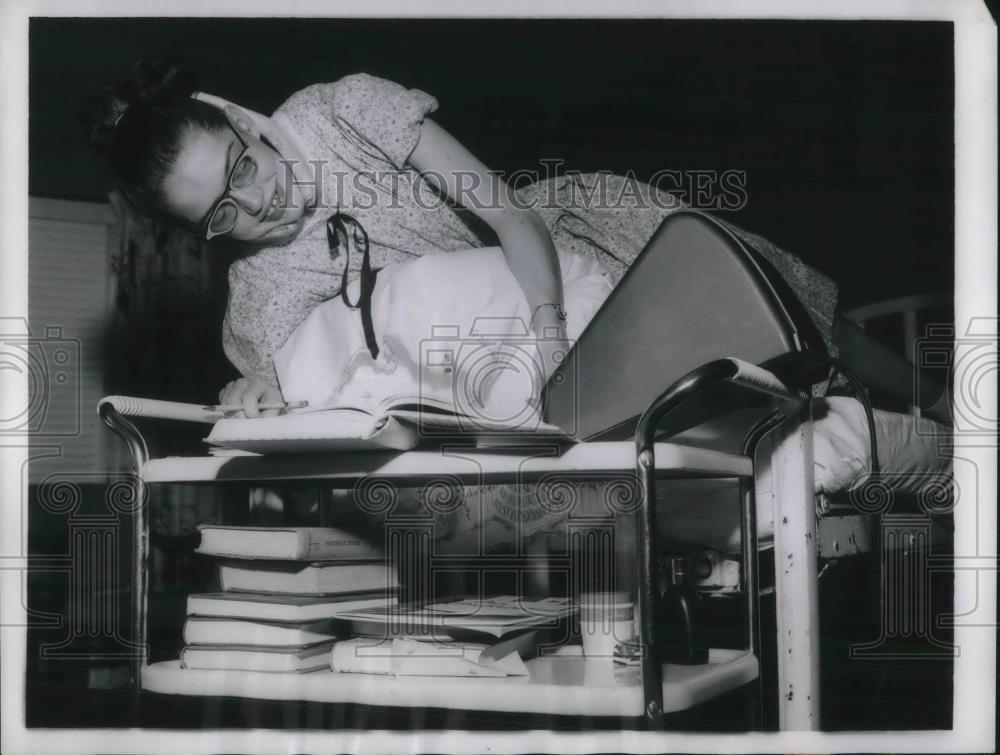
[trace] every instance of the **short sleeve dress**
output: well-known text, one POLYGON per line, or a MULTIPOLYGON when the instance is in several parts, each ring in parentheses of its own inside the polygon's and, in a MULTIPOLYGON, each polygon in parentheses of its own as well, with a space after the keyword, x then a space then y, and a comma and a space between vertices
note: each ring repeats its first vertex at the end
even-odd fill
MULTIPOLYGON (((271 119, 318 168, 318 209, 291 244, 260 250, 230 266, 230 297, 222 336, 226 354, 243 375, 278 385, 273 356, 317 305, 338 295, 345 264, 351 280, 359 274, 360 259, 330 258, 324 220, 338 208, 360 220, 369 237, 372 263, 376 268, 426 255, 497 244, 495 237, 467 211, 446 202, 406 163, 418 141, 422 120, 439 106, 434 96, 362 73, 300 90, 279 107, 271 119)), ((417 511, 433 515, 435 547, 443 553, 477 555, 483 548, 545 553, 565 549, 567 491, 560 486, 526 485, 454 486, 436 479, 421 489, 402 489, 387 497, 361 485, 344 505, 359 506, 372 515, 417 511)), ((618 281, 667 215, 683 206, 676 198, 632 179, 606 174, 581 174, 551 178, 516 190, 519 199, 539 211, 559 252, 592 256, 618 281)), ((837 290, 832 281, 760 237, 730 226, 745 242, 764 256, 782 275, 809 312, 830 347, 837 290)), ((574 483, 574 514, 602 515, 620 508, 627 512, 630 496, 619 481, 574 483)))
MULTIPOLYGON (((359 275, 360 257, 330 259, 324 219, 339 209, 359 219, 369 236, 372 265, 378 268, 424 255, 497 244, 491 232, 469 212, 442 197, 406 163, 418 141, 422 120, 439 107, 436 99, 425 92, 366 74, 355 74, 331 83, 313 85, 294 94, 278 108, 271 119, 294 138, 303 154, 316 168, 318 206, 300 234, 288 245, 263 249, 233 264, 229 272, 230 295, 223 331, 223 344, 227 356, 243 375, 278 384, 272 357, 317 304, 338 295, 344 264, 349 264, 349 280, 359 275)), ((668 213, 684 206, 674 196, 632 179, 599 173, 559 176, 517 189, 519 199, 539 212, 560 252, 592 256, 619 279, 668 213)), ((732 230, 773 264, 807 308, 829 345, 837 292, 832 281, 760 237, 731 226, 732 230)))

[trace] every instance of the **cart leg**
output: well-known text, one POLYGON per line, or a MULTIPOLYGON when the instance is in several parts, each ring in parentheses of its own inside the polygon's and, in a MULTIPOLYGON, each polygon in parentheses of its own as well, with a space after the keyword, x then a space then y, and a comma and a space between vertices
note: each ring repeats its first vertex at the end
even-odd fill
MULTIPOLYGON (((757 657, 759 667, 763 666, 761 647, 760 610, 758 567, 758 550, 755 493, 755 483, 753 479, 741 479, 740 483, 742 563, 742 588, 746 602, 747 649, 757 657)), ((762 730, 764 720, 763 669, 761 668, 748 693, 749 723, 751 730, 762 730)))
POLYGON ((742 554, 741 587, 745 596, 747 639, 747 649, 758 658, 758 676, 752 683, 748 698, 750 728, 756 731, 763 730, 765 725, 765 669, 762 644, 759 574, 759 552, 757 514, 757 496, 758 472, 770 475, 770 465, 758 465, 758 447, 762 440, 784 421, 779 409, 776 405, 772 414, 755 425, 745 438, 743 452, 753 463, 754 475, 750 478, 741 478, 739 486, 740 519, 742 554))
POLYGON ((782 731, 819 729, 819 643, 818 580, 816 544, 811 411, 808 401, 799 414, 780 426, 774 434, 770 463, 774 511, 774 547, 777 624, 777 646, 779 727, 782 731))
POLYGON ((764 731, 763 704, 763 690, 762 679, 759 674, 758 677, 747 686, 747 715, 748 729, 751 731, 764 731))
POLYGON ((129 452, 133 469, 132 487, 133 557, 132 580, 132 631, 130 639, 133 653, 130 664, 132 687, 131 704, 133 721, 137 721, 142 687, 142 676, 147 663, 147 624, 149 549, 149 524, 147 506, 146 486, 143 477, 143 470, 149 458, 148 448, 140 432, 127 418, 118 413, 110 403, 103 403, 99 409, 99 415, 103 422, 124 441, 129 452))
POLYGON ((656 566, 656 509, 653 455, 649 448, 638 453, 638 467, 640 475, 640 510, 637 518, 639 549, 638 579, 640 616, 639 629, 639 644, 641 651, 641 674, 643 690, 644 714, 650 727, 663 728, 663 716, 662 670, 654 646, 658 580, 656 566))
POLYGON ((132 709, 133 721, 138 718, 142 686, 142 677, 147 661, 147 617, 149 554, 149 528, 147 514, 144 482, 137 473, 134 478, 133 543, 133 583, 132 587, 133 613, 132 639, 135 644, 131 660, 132 690, 132 709))

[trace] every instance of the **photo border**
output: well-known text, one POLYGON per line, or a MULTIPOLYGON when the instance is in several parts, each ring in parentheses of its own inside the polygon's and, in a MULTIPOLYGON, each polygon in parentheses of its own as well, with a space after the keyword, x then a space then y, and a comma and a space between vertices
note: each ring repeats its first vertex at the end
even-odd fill
MULTIPOLYGON (((954 630, 954 642, 962 650, 954 665, 953 729, 948 731, 810 732, 715 734, 664 732, 432 732, 252 730, 25 729, 26 610, 20 597, 26 594, 28 560, 23 517, 27 438, 0 438, 0 623, 2 697, 0 750, 5 753, 38 752, 177 753, 312 751, 397 752, 465 752, 487 748, 493 753, 626 751, 745 752, 928 752, 992 750, 995 745, 996 446, 968 444, 956 433, 955 452, 974 463, 956 468, 956 483, 964 490, 979 489, 978 507, 958 507, 955 512, 956 561, 970 564, 955 571, 955 606, 972 610, 954 630), (977 468, 979 480, 961 479, 977 468)), ((963 334, 974 318, 997 317, 997 27, 979 0, 893 2, 788 0, 781 2, 621 0, 617 2, 518 0, 482 7, 445 0, 418 3, 382 0, 365 4, 295 0, 253 1, 211 0, 212 17, 426 17, 531 18, 585 17, 841 20, 935 20, 955 23, 955 334, 963 334)), ((4 213, 0 241, 0 317, 27 317, 28 126, 28 23, 30 16, 208 16, 204 0, 137 2, 98 0, 92 2, 9 0, 0 7, 0 93, 4 105, 0 134, 0 204, 4 213)), ((0 408, 24 405, 27 382, 7 374, 0 397, 0 408)), ((988 403, 975 411, 996 418, 996 368, 978 393, 988 403)))

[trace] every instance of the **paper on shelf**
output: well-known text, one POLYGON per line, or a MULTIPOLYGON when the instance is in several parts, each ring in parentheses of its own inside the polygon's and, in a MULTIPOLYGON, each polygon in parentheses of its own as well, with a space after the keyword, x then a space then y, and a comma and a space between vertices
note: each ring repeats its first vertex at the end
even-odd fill
POLYGON ((331 668, 336 672, 376 674, 380 675, 456 677, 476 676, 489 677, 528 676, 528 669, 515 651, 500 659, 480 658, 487 645, 472 643, 445 642, 433 643, 406 639, 374 640, 367 638, 356 638, 336 643, 331 654, 331 668))

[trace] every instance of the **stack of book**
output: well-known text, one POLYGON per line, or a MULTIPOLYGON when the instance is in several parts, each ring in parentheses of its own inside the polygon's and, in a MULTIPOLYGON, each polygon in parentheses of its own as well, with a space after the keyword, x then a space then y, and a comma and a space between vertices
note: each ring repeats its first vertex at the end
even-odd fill
POLYGON ((366 540, 332 527, 242 527, 202 525, 199 552, 219 559, 220 592, 189 595, 180 664, 185 668, 294 672, 307 672, 329 667, 331 649, 348 624, 338 620, 344 612, 389 608, 397 604, 398 581, 395 568, 387 563, 382 550, 366 540))

